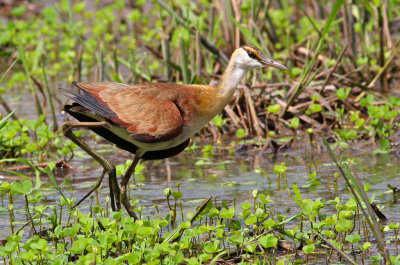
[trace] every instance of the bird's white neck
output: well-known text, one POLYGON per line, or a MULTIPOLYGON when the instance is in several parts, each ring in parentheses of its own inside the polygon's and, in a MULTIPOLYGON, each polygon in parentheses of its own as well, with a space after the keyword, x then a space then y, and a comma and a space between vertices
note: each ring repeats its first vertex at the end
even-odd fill
POLYGON ((217 86, 218 92, 221 97, 221 98, 225 99, 224 102, 229 101, 224 104, 227 104, 231 99, 238 85, 243 78, 247 72, 247 70, 237 66, 232 60, 231 60, 217 86))

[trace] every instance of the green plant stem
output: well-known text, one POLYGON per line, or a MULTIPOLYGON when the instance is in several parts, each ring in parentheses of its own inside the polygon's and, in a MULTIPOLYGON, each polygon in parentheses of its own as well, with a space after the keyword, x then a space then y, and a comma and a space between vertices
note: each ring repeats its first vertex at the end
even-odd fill
MULTIPOLYGON (((6 112, 10 113, 12 112, 11 116, 14 120, 18 120, 18 118, 15 114, 15 111, 12 111, 9 105, 8 104, 0 94, 0 103, 4 108, 6 111, 6 112)), ((16 58, 1 77, 0 80, 0 84, 3 81, 5 77, 11 69, 18 61, 20 59, 16 58)))
POLYGON ((400 48, 400 40, 398 40, 395 45, 394 49, 392 50, 390 55, 388 59, 385 64, 379 72, 374 78, 368 85, 367 87, 370 88, 372 88, 375 84, 378 79, 379 79, 381 75, 385 73, 387 68, 391 65, 391 63, 395 57, 398 53, 398 49, 400 48))
POLYGON ((51 114, 53 122, 53 131, 57 131, 58 129, 57 119, 56 117, 55 110, 54 106, 53 99, 50 92, 49 84, 46 72, 44 65, 44 63, 42 63, 42 71, 45 83, 45 86, 48 99, 50 107, 51 114))
POLYGON ((32 97, 33 98, 35 103, 36 109, 38 116, 42 115, 43 113, 43 111, 38 99, 33 83, 31 79, 31 75, 30 70, 27 59, 26 58, 25 51, 19 35, 17 36, 18 40, 18 49, 19 57, 21 60, 22 61, 25 73, 25 76, 28 81, 29 87, 31 91, 32 97))
MULTIPOLYGON (((200 39, 202 44, 211 52, 216 56, 217 60, 219 60, 223 65, 227 65, 229 60, 225 53, 224 53, 219 49, 209 40, 203 35, 200 34, 200 39)), ((182 25, 184 27, 188 30, 191 35, 195 35, 195 31, 191 29, 184 19, 183 19, 176 13, 162 0, 157 0, 157 1, 170 15, 174 17, 178 24, 182 25)))
POLYGON ((183 76, 183 80, 185 84, 189 83, 190 79, 187 58, 188 58, 188 54, 187 54, 185 45, 183 39, 183 38, 180 39, 181 57, 180 55, 181 59, 182 70, 183 76))
POLYGON ((368 224, 373 232, 378 245, 381 252, 384 256, 386 261, 391 265, 389 252, 385 245, 384 240, 371 207, 368 199, 363 188, 359 179, 354 175, 350 171, 346 163, 344 167, 347 173, 347 176, 342 167, 338 162, 335 157, 332 150, 329 145, 329 144, 325 138, 322 138, 323 142, 327 149, 333 161, 339 170, 341 174, 345 180, 353 196, 357 202, 365 217, 368 224), (367 213, 361 203, 361 199, 362 199, 369 213, 367 213), (353 186, 352 184, 348 176, 353 180, 353 186), (356 193, 355 188, 357 191, 356 193))
MULTIPOLYGON (((182 234, 185 229, 179 226, 180 227, 176 228, 173 232, 171 232, 167 238, 165 238, 163 242, 168 242, 173 239, 178 238, 182 234)), ((204 202, 203 202, 196 212, 189 221, 190 221, 191 225, 195 220, 201 213, 207 205, 208 203, 212 198, 210 195, 204 202)))
POLYGON ((30 220, 31 227, 35 234, 37 234, 37 232, 34 225, 34 222, 29 209, 29 204, 27 195, 23 196, 25 197, 25 205, 29 220, 30 220))
POLYGON ((169 82, 172 78, 171 73, 171 67, 169 63, 167 63, 171 61, 171 59, 169 45, 169 43, 167 39, 166 38, 162 38, 161 42, 162 46, 162 50, 164 62, 166 67, 166 77, 169 82))

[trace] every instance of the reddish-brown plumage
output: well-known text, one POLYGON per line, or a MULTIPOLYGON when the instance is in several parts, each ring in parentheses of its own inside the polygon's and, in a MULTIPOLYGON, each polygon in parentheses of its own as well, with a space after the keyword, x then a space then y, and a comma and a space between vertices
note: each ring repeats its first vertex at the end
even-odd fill
POLYGON ((147 83, 135 85, 128 85, 110 82, 75 82, 74 84, 91 95, 103 105, 116 114, 116 116, 109 119, 125 128, 132 134, 131 137, 139 141, 146 142, 157 142, 171 140, 178 136, 182 131, 185 126, 191 126, 196 120, 213 112, 213 103, 216 99, 216 93, 213 87, 197 85, 183 85, 163 83, 147 83))

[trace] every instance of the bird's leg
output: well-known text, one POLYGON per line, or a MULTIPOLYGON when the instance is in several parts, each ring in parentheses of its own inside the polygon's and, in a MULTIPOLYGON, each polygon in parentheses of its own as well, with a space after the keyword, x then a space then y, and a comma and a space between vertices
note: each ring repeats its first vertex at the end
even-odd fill
MULTIPOLYGON (((116 170, 114 165, 99 154, 93 150, 84 142, 72 132, 72 129, 77 128, 89 128, 100 127, 109 125, 109 123, 105 122, 64 122, 62 125, 63 132, 66 137, 76 144, 94 159, 101 164, 105 172, 107 172, 109 176, 110 187, 110 192, 111 206, 113 211, 119 210, 121 208, 120 197, 120 191, 117 180, 116 174, 116 170)), ((83 197, 85 198, 99 186, 105 174, 103 174, 98 180, 94 188, 86 195, 83 197)), ((78 205, 82 200, 77 203, 78 205)))
POLYGON ((78 207, 77 206, 81 203, 93 192, 100 186, 103 179, 105 175, 106 171, 104 168, 103 171, 100 177, 97 181, 96 183, 89 192, 78 201, 72 208, 78 207))
POLYGON ((131 176, 135 171, 135 168, 138 163, 141 157, 135 156, 134 159, 131 164, 128 168, 123 177, 120 184, 121 188, 120 199, 122 203, 127 211, 130 217, 133 217, 137 221, 137 217, 134 211, 134 209, 131 205, 128 198, 127 197, 127 185, 131 176))

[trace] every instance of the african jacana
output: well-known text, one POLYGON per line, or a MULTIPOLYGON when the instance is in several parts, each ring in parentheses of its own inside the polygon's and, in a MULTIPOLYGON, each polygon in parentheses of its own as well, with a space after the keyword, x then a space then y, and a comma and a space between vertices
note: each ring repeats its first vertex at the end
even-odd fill
POLYGON ((239 82, 249 70, 269 66, 287 70, 285 66, 265 57, 258 48, 251 46, 243 46, 235 50, 222 77, 216 86, 160 83, 149 83, 129 85, 111 82, 73 82, 82 92, 82 94, 66 90, 67 96, 76 103, 64 107, 65 111, 81 122, 64 122, 63 131, 66 136, 83 149, 103 166, 104 170, 96 185, 78 204, 99 186, 106 172, 109 174, 111 206, 119 210, 121 201, 130 216, 136 218, 133 208, 130 204, 126 194, 126 186, 137 164, 140 159, 148 160, 166 158, 177 154, 184 150, 189 143, 189 139, 205 125, 229 103, 239 82), (86 127, 123 149, 135 155, 134 160, 123 176, 119 188, 114 166, 100 155, 94 151, 72 132, 72 128, 86 127))

